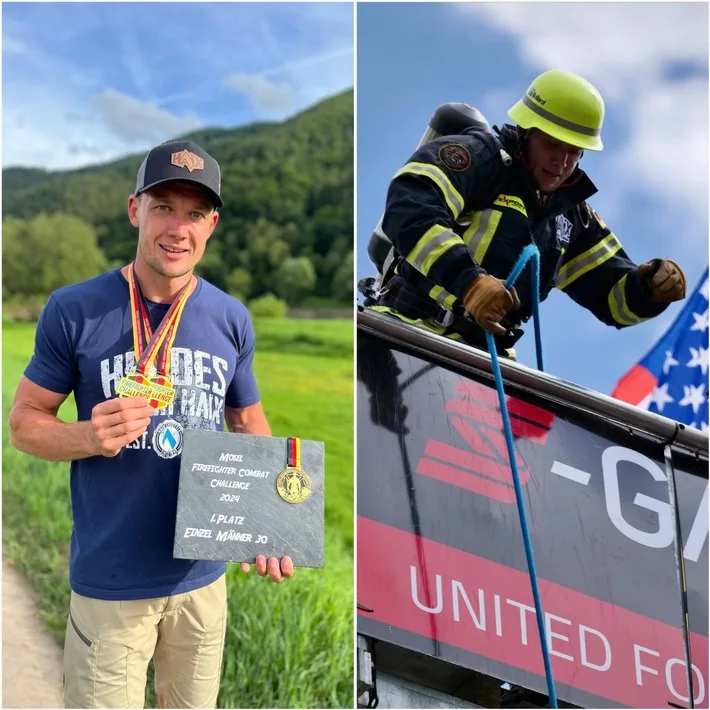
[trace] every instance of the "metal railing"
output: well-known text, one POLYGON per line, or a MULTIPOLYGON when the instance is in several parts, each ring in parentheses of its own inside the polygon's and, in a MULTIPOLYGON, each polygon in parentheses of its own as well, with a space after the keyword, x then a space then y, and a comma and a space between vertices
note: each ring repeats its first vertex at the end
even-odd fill
MULTIPOLYGON (((502 359, 499 364, 505 381, 524 391, 528 391, 546 400, 563 404, 626 430, 635 430, 708 459, 709 437, 703 432, 657 414, 650 412, 547 373, 543 373, 516 362, 502 359)), ((426 331, 380 313, 358 306, 357 319, 357 329, 425 355, 431 359, 493 379, 491 360, 489 353, 426 331)))

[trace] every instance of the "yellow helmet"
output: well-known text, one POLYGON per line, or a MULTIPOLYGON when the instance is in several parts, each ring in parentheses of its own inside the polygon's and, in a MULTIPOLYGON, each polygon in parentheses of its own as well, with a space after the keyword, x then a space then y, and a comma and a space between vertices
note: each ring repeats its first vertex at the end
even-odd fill
POLYGON ((538 76, 530 85, 525 95, 508 112, 509 117, 523 129, 536 128, 557 139, 583 149, 598 151, 602 151, 601 131, 604 115, 604 103, 602 97, 594 86, 578 75, 562 70, 550 70, 538 76))

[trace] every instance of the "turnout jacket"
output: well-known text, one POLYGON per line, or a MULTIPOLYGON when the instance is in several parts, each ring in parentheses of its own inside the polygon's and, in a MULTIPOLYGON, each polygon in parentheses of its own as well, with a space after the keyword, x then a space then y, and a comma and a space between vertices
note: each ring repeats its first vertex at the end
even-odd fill
MULTIPOLYGON (((637 266, 627 255, 617 237, 586 202, 598 190, 579 167, 565 183, 544 201, 525 165, 520 139, 513 126, 505 126, 495 135, 474 128, 454 136, 441 137, 423 145, 395 175, 389 187, 382 227, 398 254, 392 280, 458 314, 464 314, 462 298, 476 276, 486 272, 500 279, 507 278, 524 247, 533 242, 540 251, 540 301, 544 300, 555 286, 606 324, 620 328, 636 324, 661 313, 668 304, 653 304, 649 285, 637 275, 637 266), (513 161, 504 160, 501 147, 513 161)), ((526 266, 515 285, 522 307, 508 315, 503 324, 514 328, 532 315, 531 289, 532 269, 526 266)))

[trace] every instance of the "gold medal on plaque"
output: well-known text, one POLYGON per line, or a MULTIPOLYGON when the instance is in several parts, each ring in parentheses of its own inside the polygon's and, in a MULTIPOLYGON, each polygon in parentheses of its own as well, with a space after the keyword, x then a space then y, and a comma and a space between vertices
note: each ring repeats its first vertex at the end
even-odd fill
POLYGON ((174 400, 175 392, 169 376, 170 354, 184 306, 192 290, 193 284, 192 280, 182 289, 164 317, 157 329, 153 332, 146 306, 131 264, 128 268, 128 278, 130 295, 135 356, 137 360, 136 371, 123 376, 119 381, 116 390, 118 397, 145 397, 153 409, 161 409, 170 405, 174 400), (157 373, 154 377, 148 374, 155 362, 157 373))
POLYGON ((276 485, 277 491, 281 498, 287 502, 295 504, 305 501, 311 495, 311 484, 310 479, 306 473, 300 467, 300 439, 291 437, 288 441, 288 466, 278 476, 276 480, 276 485))

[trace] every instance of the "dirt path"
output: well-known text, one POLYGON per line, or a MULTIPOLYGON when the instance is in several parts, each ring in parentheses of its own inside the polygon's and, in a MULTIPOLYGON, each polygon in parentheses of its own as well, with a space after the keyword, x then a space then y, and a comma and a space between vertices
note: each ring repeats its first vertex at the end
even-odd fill
POLYGON ((63 708, 62 686, 62 651, 56 642, 45 630, 37 609, 34 596, 27 582, 2 556, 2 708, 63 708))

